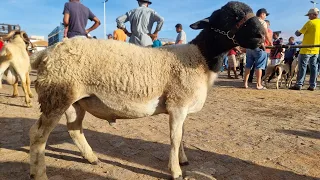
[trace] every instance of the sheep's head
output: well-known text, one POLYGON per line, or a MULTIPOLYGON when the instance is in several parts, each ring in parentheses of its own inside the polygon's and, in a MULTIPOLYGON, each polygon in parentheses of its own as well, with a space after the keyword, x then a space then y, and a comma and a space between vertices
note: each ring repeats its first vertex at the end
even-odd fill
POLYGON ((8 40, 20 38, 27 44, 31 43, 30 42, 30 38, 29 40, 27 33, 26 35, 26 32, 22 31, 18 31, 14 30, 10 32, 7 36, 3 37, 4 40, 8 40))
POLYGON ((217 11, 213 12, 211 16, 205 19, 199 21, 189 26, 193 29, 203 29, 207 32, 211 34, 208 38, 215 38, 215 41, 217 36, 221 36, 227 40, 226 43, 229 43, 229 46, 233 47, 239 45, 245 48, 249 48, 253 49, 259 46, 263 43, 263 39, 265 32, 262 25, 258 18, 254 15, 252 10, 249 6, 244 3, 233 1, 231 1, 217 11))

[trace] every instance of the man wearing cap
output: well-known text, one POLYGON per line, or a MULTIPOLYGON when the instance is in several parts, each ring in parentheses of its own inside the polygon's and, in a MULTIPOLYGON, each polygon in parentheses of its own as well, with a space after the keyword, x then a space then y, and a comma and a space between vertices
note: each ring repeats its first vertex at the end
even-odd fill
POLYGON ((125 33, 129 36, 130 36, 129 42, 137 45, 144 46, 151 46, 153 45, 152 38, 157 37, 158 32, 161 30, 164 21, 163 17, 159 16, 154 10, 148 7, 148 6, 153 3, 148 0, 138 0, 139 7, 128 12, 126 14, 119 17, 116 20, 118 26, 124 29, 125 33), (131 33, 129 33, 125 27, 124 23, 128 22, 129 21, 130 21, 131 27, 131 33), (152 29, 153 22, 157 22, 157 26, 154 33, 151 33, 152 29))
MULTIPOLYGON (((299 67, 298 73, 297 80, 296 84, 290 89, 297 90, 301 90, 304 83, 308 63, 309 63, 310 71, 310 75, 309 86, 308 90, 313 91, 316 89, 316 84, 317 74, 318 64, 317 59, 319 55, 319 47, 315 47, 313 48, 301 48, 299 56, 299 63, 298 67, 299 67)), ((309 21, 305 24, 301 30, 295 32, 296 36, 301 36, 299 35, 304 34, 302 45, 316 45, 320 44, 320 19, 318 19, 319 10, 317 8, 313 8, 309 10, 309 12, 305 15, 309 17, 309 21)))
MULTIPOLYGON (((244 81, 244 87, 248 89, 248 81, 251 68, 254 66, 257 80, 256 89, 260 90, 262 89, 266 89, 262 84, 262 79, 261 81, 262 74, 262 70, 264 70, 266 66, 267 60, 268 59, 267 54, 265 51, 264 43, 263 42, 262 47, 254 49, 255 50, 247 49, 246 52, 246 67, 244 81)), ((268 34, 268 27, 266 22, 265 21, 266 18, 269 14, 266 9, 262 8, 257 11, 256 15, 263 26, 265 30, 265 40, 269 43, 267 44, 272 44, 272 40, 270 36, 268 34)))
POLYGON ((176 28, 176 32, 178 33, 175 44, 187 44, 186 33, 184 32, 181 24, 178 24, 174 27, 176 28))

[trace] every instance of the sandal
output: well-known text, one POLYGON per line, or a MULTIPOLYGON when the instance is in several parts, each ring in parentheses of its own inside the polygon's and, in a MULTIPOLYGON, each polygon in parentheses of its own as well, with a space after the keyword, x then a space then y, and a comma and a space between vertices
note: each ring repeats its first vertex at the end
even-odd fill
POLYGON ((255 88, 258 90, 266 90, 268 89, 264 86, 261 87, 263 88, 255 88))

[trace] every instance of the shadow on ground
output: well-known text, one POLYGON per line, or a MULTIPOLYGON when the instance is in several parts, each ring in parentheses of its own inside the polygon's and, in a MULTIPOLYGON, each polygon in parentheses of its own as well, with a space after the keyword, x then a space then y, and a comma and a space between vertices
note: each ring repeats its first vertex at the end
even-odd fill
MULTIPOLYGON (((103 133, 90 130, 85 130, 84 132, 94 151, 112 158, 112 160, 100 159, 103 163, 111 164, 117 167, 123 168, 136 173, 150 176, 160 179, 169 179, 167 168, 169 153, 169 145, 167 144, 152 142, 140 139, 127 138, 107 133, 103 133), (159 170, 160 172, 146 169, 139 167, 135 167, 138 165, 124 165, 120 160, 126 161, 132 163, 159 170)), ((212 152, 195 149, 185 148, 186 153, 189 158, 190 164, 182 170, 195 171, 200 171, 211 175, 219 180, 222 179, 275 180, 312 180, 317 178, 299 175, 292 172, 262 166, 233 157, 212 152)), ((7 129, 0 131, 1 148, 14 150, 28 153, 28 150, 24 147, 29 146, 28 130, 35 121, 34 119, 16 118, 8 118, 2 117, 0 120, 0 127, 7 129), (8 140, 12 136, 16 136, 15 140, 12 139, 8 140), (25 131, 20 131, 22 127, 25 131)), ((58 159, 87 164, 78 151, 67 150, 58 148, 51 147, 54 145, 65 143, 65 142, 72 143, 71 139, 68 135, 66 126, 59 124, 51 134, 48 142, 46 156, 58 159), (64 153, 68 155, 60 155, 64 153)), ((23 179, 28 176, 28 164, 17 162, 5 162, 0 164, 0 179, 23 179)), ((108 177, 102 177, 92 174, 75 170, 78 177, 69 177, 75 179, 108 179, 108 177)), ((48 175, 57 175, 64 171, 67 173, 74 170, 70 170, 53 168, 54 164, 46 164, 49 166, 48 171, 48 175)))

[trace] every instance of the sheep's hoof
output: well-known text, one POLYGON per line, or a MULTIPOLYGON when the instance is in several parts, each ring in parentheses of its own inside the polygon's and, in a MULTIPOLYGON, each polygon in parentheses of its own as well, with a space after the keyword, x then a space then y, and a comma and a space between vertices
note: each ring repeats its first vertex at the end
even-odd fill
POLYGON ((93 165, 98 165, 101 161, 99 159, 91 163, 93 165))
POLYGON ((186 162, 180 163, 179 162, 180 166, 188 166, 189 164, 189 162, 187 160, 186 162))
POLYGON ((33 94, 29 94, 29 97, 32 98, 34 97, 33 94))
POLYGON ((177 178, 171 178, 174 180, 183 180, 183 178, 184 177, 180 176, 177 178))
POLYGON ((14 94, 10 97, 15 98, 16 98, 20 95, 17 94, 14 94))
POLYGON ((31 103, 27 103, 27 107, 30 108, 32 108, 32 104, 31 103))
POLYGON ((35 179, 35 175, 33 174, 31 174, 30 177, 31 180, 35 179))

